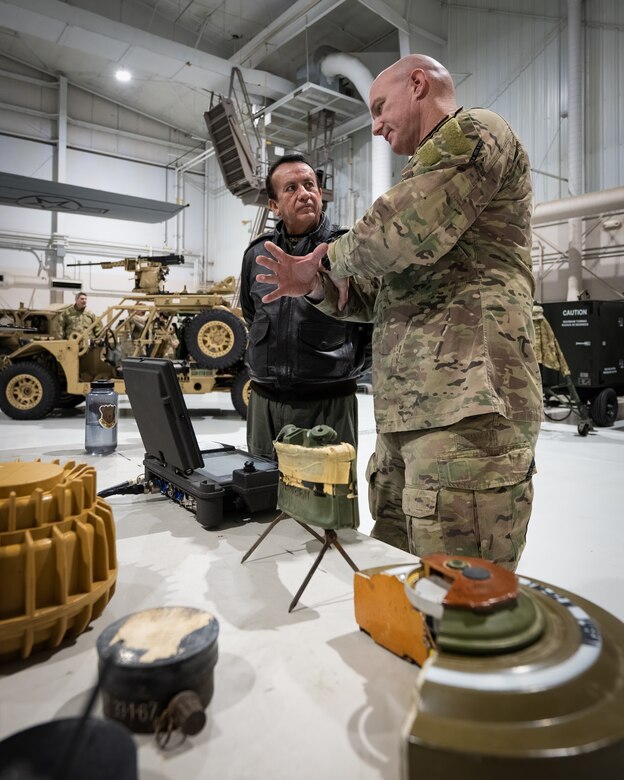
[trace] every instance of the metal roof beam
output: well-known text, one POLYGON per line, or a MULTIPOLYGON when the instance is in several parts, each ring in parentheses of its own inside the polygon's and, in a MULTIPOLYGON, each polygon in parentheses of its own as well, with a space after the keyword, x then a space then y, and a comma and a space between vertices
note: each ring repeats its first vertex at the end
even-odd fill
POLYGON ((286 11, 234 54, 230 59, 231 64, 254 68, 268 56, 329 13, 342 4, 346 0, 298 0, 286 11))
POLYGON ((440 45, 444 45, 448 42, 443 38, 417 25, 410 23, 383 0, 358 0, 361 4, 387 21, 398 29, 400 33, 409 34, 414 33, 431 40, 440 45))

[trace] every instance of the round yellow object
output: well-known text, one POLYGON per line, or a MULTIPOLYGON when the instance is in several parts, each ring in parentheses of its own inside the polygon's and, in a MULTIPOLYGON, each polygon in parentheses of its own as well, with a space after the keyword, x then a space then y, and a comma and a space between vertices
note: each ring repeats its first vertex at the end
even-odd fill
POLYGON ((19 496, 26 496, 31 494, 36 487, 48 492, 57 485, 64 477, 64 468, 57 463, 29 462, 21 462, 6 462, 0 463, 0 499, 7 498, 12 492, 19 496))

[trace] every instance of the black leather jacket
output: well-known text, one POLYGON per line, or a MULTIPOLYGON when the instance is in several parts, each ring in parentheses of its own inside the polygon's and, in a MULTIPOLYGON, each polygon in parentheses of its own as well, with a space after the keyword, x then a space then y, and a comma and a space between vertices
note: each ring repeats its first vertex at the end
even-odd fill
POLYGON ((273 234, 261 236, 250 244, 243 257, 240 297, 242 311, 249 328, 249 341, 245 361, 255 389, 263 395, 284 400, 312 400, 316 398, 350 394, 355 391, 357 379, 364 369, 370 337, 370 325, 336 320, 320 312, 304 298, 285 297, 268 304, 262 303, 261 298, 275 288, 271 285, 258 283, 256 275, 269 272, 254 261, 258 255, 265 254, 264 243, 269 239, 290 254, 301 256, 309 253, 321 242, 334 240, 346 230, 330 223, 323 214, 319 227, 301 239, 293 252, 282 221, 278 222, 273 234))

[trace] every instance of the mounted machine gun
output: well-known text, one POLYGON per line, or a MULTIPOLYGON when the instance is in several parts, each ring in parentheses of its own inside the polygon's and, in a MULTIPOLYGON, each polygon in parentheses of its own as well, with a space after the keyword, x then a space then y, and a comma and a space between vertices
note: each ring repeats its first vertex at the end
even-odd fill
POLYGON ((164 283, 169 271, 169 266, 184 263, 184 256, 171 253, 167 255, 153 256, 139 256, 135 258, 125 258, 119 261, 107 261, 84 263, 75 263, 67 264, 67 267, 85 267, 98 266, 104 269, 109 269, 122 266, 126 271, 135 273, 135 286, 132 292, 142 292, 148 294, 165 293, 164 283))

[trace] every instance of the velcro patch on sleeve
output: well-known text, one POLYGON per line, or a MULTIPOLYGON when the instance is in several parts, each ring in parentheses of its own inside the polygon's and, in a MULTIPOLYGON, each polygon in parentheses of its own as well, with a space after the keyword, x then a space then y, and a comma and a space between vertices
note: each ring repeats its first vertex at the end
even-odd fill
POLYGON ((418 151, 418 156, 422 164, 426 166, 431 166, 439 162, 442 156, 438 149, 430 138, 418 151))
POLYGON ((444 124, 440 131, 450 152, 457 155, 466 154, 472 150, 472 145, 465 136, 457 120, 454 117, 444 124))

